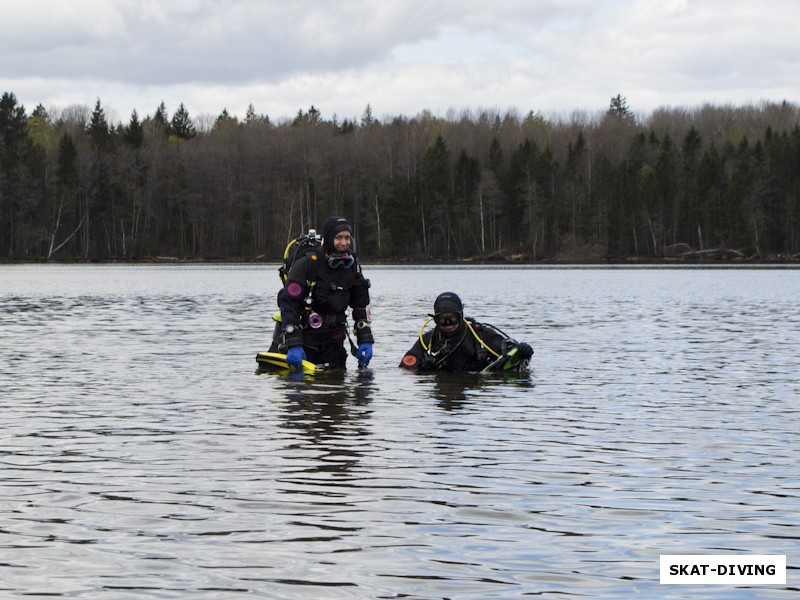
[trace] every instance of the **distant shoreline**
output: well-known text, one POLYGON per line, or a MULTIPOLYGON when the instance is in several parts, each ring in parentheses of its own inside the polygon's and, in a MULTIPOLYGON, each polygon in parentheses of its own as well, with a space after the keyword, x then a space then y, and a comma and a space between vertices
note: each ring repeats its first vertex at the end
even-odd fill
MULTIPOLYGON (((656 258, 639 258, 633 257, 617 259, 571 259, 567 257, 556 259, 505 258, 499 257, 458 259, 372 259, 362 260, 363 265, 390 266, 496 266, 500 267, 513 266, 544 266, 548 267, 591 266, 603 267, 646 266, 671 266, 675 267, 688 266, 726 267, 735 266, 747 267, 752 266, 800 266, 800 257, 795 256, 787 257, 778 256, 758 259, 714 257, 702 257, 682 258, 678 257, 656 258)), ((0 259, 0 265, 205 265, 277 265, 281 263, 281 258, 265 258, 249 259, 240 257, 188 258, 161 256, 129 260, 19 260, 0 259)))

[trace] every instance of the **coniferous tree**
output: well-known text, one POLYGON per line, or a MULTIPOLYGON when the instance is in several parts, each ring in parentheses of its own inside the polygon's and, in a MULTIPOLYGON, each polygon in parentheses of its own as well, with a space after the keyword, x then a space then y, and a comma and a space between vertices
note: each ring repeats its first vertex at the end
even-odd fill
POLYGON ((187 110, 182 102, 172 118, 170 128, 170 133, 175 136, 181 139, 186 140, 193 138, 196 134, 196 130, 187 110))
POLYGON ((658 190, 658 202, 653 211, 654 219, 648 224, 651 230, 651 235, 656 238, 654 250, 654 256, 662 256, 666 246, 675 244, 677 240, 675 236, 678 223, 680 219, 679 211, 680 207, 678 199, 679 161, 678 150, 670 135, 665 135, 661 142, 655 166, 658 190))
POLYGON ((721 225, 722 237, 722 246, 727 249, 734 249, 745 248, 749 251, 761 252, 760 242, 757 238, 754 220, 756 216, 747 209, 753 209, 753 173, 752 169, 753 153, 748 137, 743 135, 737 147, 729 142, 726 146, 726 158, 730 165, 730 174, 724 200, 721 225))
POLYGON ((238 119, 234 116, 229 113, 225 107, 217 118, 215 122, 214 129, 220 129, 225 130, 238 125, 238 119))
POLYGON ((112 259, 115 255, 116 238, 115 231, 118 225, 115 213, 114 156, 112 133, 106 118, 105 112, 98 98, 86 132, 94 152, 91 158, 88 192, 83 204, 83 216, 87 225, 81 229, 81 238, 83 254, 82 258, 87 259, 94 255, 112 259))
POLYGON ((20 247, 19 231, 21 224, 21 216, 25 195, 27 181, 25 167, 30 145, 27 135, 27 121, 24 106, 18 104, 15 94, 6 92, 0 99, 0 255, 15 257, 20 247))
POLYGON ((163 138, 167 138, 169 134, 170 124, 166 108, 165 103, 162 101, 154 113, 152 118, 145 119, 145 121, 150 123, 154 134, 163 138))
POLYGON ((477 254, 483 251, 479 240, 480 230, 476 225, 476 221, 481 218, 478 205, 478 196, 481 179, 481 172, 479 160, 462 149, 455 164, 454 175, 454 195, 453 208, 458 218, 457 222, 456 239, 460 241, 460 252, 465 253, 469 252, 477 254))
POLYGON ((699 212, 698 182, 697 175, 702 149, 702 139, 700 133, 692 125, 684 138, 681 150, 681 170, 679 200, 679 219, 674 233, 675 237, 673 245, 680 242, 690 246, 696 245, 698 241, 697 229, 701 221, 701 216, 699 212))
POLYGON ((449 256, 449 251, 451 239, 450 210, 451 181, 450 170, 450 151, 442 135, 438 135, 433 145, 428 148, 422 158, 420 174, 421 217, 423 221, 423 240, 429 251, 442 252, 449 256))
POLYGON ((248 105, 244 121, 246 125, 250 125, 262 123, 268 125, 270 122, 268 115, 260 115, 256 113, 254 105, 252 103, 248 105))
POLYGON ((726 185, 725 180, 725 167, 723 158, 713 143, 703 154, 699 162, 697 172, 698 199, 696 210, 698 214, 697 237, 697 247, 701 252, 708 248, 718 247, 722 243, 723 237, 720 224, 723 213, 723 196, 726 185))
POLYGON ((626 98, 620 94, 612 98, 610 102, 609 109, 607 114, 624 123, 631 123, 635 122, 635 116, 629 107, 626 98))
POLYGON ((373 115, 373 112, 370 104, 367 104, 361 118, 361 126, 365 128, 369 128, 376 124, 376 121, 373 115))
POLYGON ((102 107, 99 99, 98 99, 93 110, 87 130, 89 137, 95 148, 101 151, 105 151, 111 143, 111 132, 106 118, 105 111, 102 107))
POLYGON ((298 119, 272 124, 249 107, 243 123, 225 109, 218 117, 201 117, 203 134, 182 145, 179 123, 190 124, 181 104, 170 144, 164 103, 141 123, 135 110, 128 124, 110 123, 99 99, 93 109, 73 105, 51 116, 39 105, 28 118, 8 93, 0 102, 0 161, 0 256, 103 259, 139 255, 205 256, 278 255, 298 229, 317 225, 320 215, 331 212, 348 214, 357 226, 362 256, 454 258, 463 256, 524 253, 539 259, 568 259, 676 256, 727 256, 796 256, 800 255, 800 107, 793 105, 660 110, 639 124, 621 95, 594 117, 577 113, 568 121, 550 122, 532 110, 523 118, 512 111, 435 115, 428 111, 379 123, 368 106, 361 120, 325 118, 315 106, 298 111, 298 119))
POLYGON ((134 148, 138 148, 142 145, 144 138, 144 133, 142 124, 139 120, 138 114, 136 110, 133 110, 128 125, 124 128, 122 137, 125 142, 126 143, 134 148))
POLYGON ((565 199, 562 224, 566 227, 562 233, 572 246, 575 251, 587 234, 590 215, 588 211, 588 199, 590 182, 589 175, 589 168, 588 145, 583 131, 579 131, 575 140, 568 143, 563 184, 565 199))
POLYGON ((258 118, 255 111, 254 105, 251 102, 248 106, 245 117, 245 123, 248 124, 255 122, 258 118))
MULTIPOLYGON (((488 150, 487 167, 488 175, 486 185, 482 188, 481 201, 481 213, 486 215, 485 222, 485 227, 482 237, 482 247, 486 248, 487 242, 490 250, 499 250, 502 243, 502 236, 500 230, 501 216, 499 208, 502 196, 502 192, 505 187, 505 162, 503 149, 499 139, 495 134, 492 139, 488 150)), ((499 123, 492 126, 493 132, 498 129, 499 123)))
MULTIPOLYGON (((56 190, 57 200, 50 216, 49 232, 50 242, 46 258, 50 259, 54 254, 69 244, 84 222, 79 200, 78 150, 70 134, 65 132, 59 141, 57 163, 56 190)), ((74 250, 70 254, 74 255, 78 253, 74 250)))

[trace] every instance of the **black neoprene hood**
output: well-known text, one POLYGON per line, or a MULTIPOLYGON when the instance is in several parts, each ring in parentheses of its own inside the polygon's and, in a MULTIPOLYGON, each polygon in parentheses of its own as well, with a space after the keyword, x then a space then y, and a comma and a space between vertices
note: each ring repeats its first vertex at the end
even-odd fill
POLYGON ((336 235, 343 231, 349 231, 352 235, 352 229, 351 225, 346 218, 338 216, 332 216, 327 218, 323 224, 323 242, 326 249, 330 252, 336 251, 333 242, 336 235))
POLYGON ((438 314, 451 312, 463 316, 463 305, 458 295, 451 292, 446 292, 439 295, 434 302, 434 314, 438 314))

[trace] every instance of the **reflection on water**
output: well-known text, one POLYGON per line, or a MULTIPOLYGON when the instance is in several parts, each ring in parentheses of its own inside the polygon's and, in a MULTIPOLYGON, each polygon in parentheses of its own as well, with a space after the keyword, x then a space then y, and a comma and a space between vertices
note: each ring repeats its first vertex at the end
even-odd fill
POLYGON ((295 373, 281 376, 267 374, 262 377, 278 378, 277 388, 283 390, 286 400, 282 402, 283 414, 281 426, 292 433, 292 443, 284 449, 289 453, 299 449, 310 448, 319 452, 319 465, 310 470, 341 474, 356 468, 360 455, 358 443, 352 444, 354 440, 365 440, 370 434, 368 427, 373 390, 373 373, 369 370, 359 370, 355 376, 343 371, 330 371, 310 377, 295 373))
POLYGON ((408 377, 415 377, 422 381, 427 381, 432 384, 431 390, 432 398, 437 399, 437 406, 447 411, 461 410, 482 402, 486 393, 499 388, 507 392, 515 394, 523 393, 526 388, 533 388, 533 383, 528 372, 522 373, 493 373, 489 374, 477 373, 463 373, 438 372, 430 373, 409 374, 408 377))
POLYGON ((460 598, 788 598, 797 596, 798 500, 797 471, 800 423, 798 369, 800 270, 553 269, 371 269, 377 342, 370 369, 302 376, 255 373, 255 354, 268 346, 277 279, 272 269, 249 267, 20 267, 0 267, 0 399, 3 409, 0 469, 0 597, 139 598, 460 598), (460 294, 470 315, 496 325, 535 347, 531 372, 523 375, 414 374, 396 368, 436 295, 447 288, 460 294), (786 554, 789 567, 786 587, 659 586, 660 554, 786 554))

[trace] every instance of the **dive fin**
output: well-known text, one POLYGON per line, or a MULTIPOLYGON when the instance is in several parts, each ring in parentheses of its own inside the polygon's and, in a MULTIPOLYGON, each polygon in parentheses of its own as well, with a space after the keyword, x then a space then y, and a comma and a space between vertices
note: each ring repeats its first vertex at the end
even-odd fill
POLYGON ((514 346, 483 369, 482 372, 500 372, 513 370, 519 368, 523 362, 519 354, 519 349, 515 346, 514 346))
MULTIPOLYGON (((273 352, 259 352, 255 358, 261 368, 280 370, 290 370, 286 360, 286 354, 273 352)), ((302 371, 306 374, 313 374, 324 369, 315 364, 306 360, 302 360, 302 371)))

